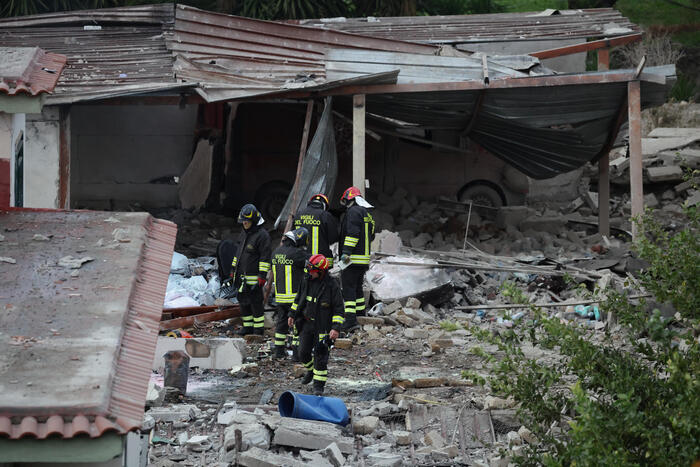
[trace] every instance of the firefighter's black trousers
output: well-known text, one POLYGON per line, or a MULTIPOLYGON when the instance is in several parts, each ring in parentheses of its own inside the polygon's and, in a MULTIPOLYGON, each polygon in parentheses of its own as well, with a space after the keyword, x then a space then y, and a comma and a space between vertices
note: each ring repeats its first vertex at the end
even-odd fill
MULTIPOLYGON (((278 304, 277 307, 275 319, 275 335, 274 344, 278 347, 286 347, 286 338, 290 331, 288 324, 288 318, 292 304, 278 304)), ((292 346, 294 347, 298 346, 299 340, 298 333, 294 329, 292 340, 292 346)))
POLYGON ((313 379, 315 384, 325 385, 328 374, 327 367, 330 353, 328 347, 322 342, 327 334, 325 330, 321 333, 318 332, 315 321, 311 321, 301 318, 296 321, 296 326, 299 333, 299 359, 308 371, 313 371, 313 379))
POLYGON ((263 295, 262 287, 258 286, 252 288, 244 285, 238 294, 238 299, 240 306, 244 330, 245 333, 253 333, 262 335, 264 331, 264 318, 263 295))
POLYGON ((341 271, 341 280, 342 292, 344 303, 345 318, 352 320, 352 316, 356 315, 365 316, 365 301, 363 289, 363 283, 365 274, 368 269, 368 265, 358 265, 352 264, 341 271))

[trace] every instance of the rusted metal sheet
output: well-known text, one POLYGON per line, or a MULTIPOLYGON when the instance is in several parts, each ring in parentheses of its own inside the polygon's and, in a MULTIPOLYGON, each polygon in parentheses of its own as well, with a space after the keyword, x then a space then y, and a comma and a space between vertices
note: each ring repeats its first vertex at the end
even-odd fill
POLYGON ((383 38, 389 38, 421 43, 440 44, 467 44, 472 43, 535 40, 558 38, 564 39, 613 37, 639 31, 638 27, 616 10, 611 8, 576 10, 558 10, 556 14, 544 15, 531 12, 441 16, 430 16, 322 19, 289 21, 298 24, 307 25, 383 38))
POLYGON ((0 92, 12 95, 25 93, 34 96, 43 93, 49 93, 53 91, 66 64, 67 57, 61 54, 49 53, 38 47, 8 47, 2 46, 0 50, 0 92))
POLYGON ((174 6, 171 2, 166 4, 148 5, 88 10, 82 10, 41 14, 36 15, 5 18, 0 19, 0 28, 11 27, 30 27, 60 24, 82 23, 92 25, 98 25, 105 22, 116 23, 145 24, 157 24, 172 23, 174 16, 174 6))
POLYGON ((144 213, 112 213, 13 209, 0 215, 6 238, 3 254, 16 258, 17 264, 4 264, 0 269, 0 330, 0 347, 5 363, 0 369, 0 436, 16 439, 27 437, 42 439, 52 436, 70 438, 79 435, 98 437, 109 431, 123 433, 138 428, 142 422, 145 400, 176 232, 176 224, 155 219, 144 213), (76 255, 93 257, 79 269, 79 279, 71 276, 72 269, 60 265, 59 259, 69 254, 76 255), (126 229, 131 241, 111 248, 94 245, 100 237, 109 241, 115 228, 126 229), (37 232, 52 237, 47 241, 32 240, 37 232))
POLYGON ((625 45, 642 40, 642 33, 636 33, 607 39, 603 39, 595 41, 583 42, 578 44, 535 52, 529 53, 529 55, 542 59, 552 58, 577 53, 586 52, 597 49, 599 54, 608 54, 602 51, 612 47, 625 45))

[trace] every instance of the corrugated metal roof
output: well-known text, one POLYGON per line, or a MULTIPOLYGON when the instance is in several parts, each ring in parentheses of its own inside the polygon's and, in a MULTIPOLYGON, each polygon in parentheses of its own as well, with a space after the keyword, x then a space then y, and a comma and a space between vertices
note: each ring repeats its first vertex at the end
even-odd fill
POLYGON ((141 426, 146 395, 177 227, 170 222, 155 219, 144 213, 117 213, 14 210, 0 213, 0 221, 4 228, 3 256, 15 258, 16 264, 0 262, 0 351, 3 355, 0 376, 0 435, 15 439, 30 437, 41 439, 51 436, 69 438, 79 435, 97 437, 108 431, 123 433, 141 426), (59 259, 69 255, 77 258, 92 257, 79 270, 79 277, 70 276, 73 270, 60 266, 59 259), (114 229, 125 229, 129 242, 113 242, 114 229), (39 233, 52 237, 47 241, 34 240, 33 236, 39 233))
POLYGON ((0 92, 12 95, 23 93, 35 96, 41 93, 47 93, 53 91, 66 63, 66 56, 60 54, 48 53, 37 47, 0 47, 0 92))
POLYGON ((66 55, 67 63, 53 94, 46 99, 47 104, 67 103, 84 100, 165 90, 180 86, 175 80, 173 72, 173 56, 166 46, 164 32, 172 27, 175 7, 171 4, 68 12, 5 19, 0 20, 0 45, 12 47, 35 46, 50 52, 66 55))
POLYGON ((174 29, 168 35, 168 46, 176 57, 175 70, 177 79, 199 83, 207 100, 216 100, 218 95, 228 95, 223 91, 229 88, 230 94, 241 98, 277 90, 305 86, 314 86, 326 83, 325 54, 329 49, 338 47, 357 50, 403 52, 422 54, 432 54, 438 52, 436 47, 393 40, 359 36, 347 33, 246 18, 210 12, 177 4, 174 29), (216 89, 210 95, 206 94, 208 89, 216 89))
POLYGON ((613 37, 639 31, 638 27, 616 10, 608 8, 576 10, 558 10, 552 14, 544 14, 540 12, 485 14, 471 15, 351 18, 338 18, 291 21, 300 24, 384 38, 390 38, 414 42, 438 44, 453 44, 483 42, 494 42, 549 39, 554 38, 592 38, 613 37))

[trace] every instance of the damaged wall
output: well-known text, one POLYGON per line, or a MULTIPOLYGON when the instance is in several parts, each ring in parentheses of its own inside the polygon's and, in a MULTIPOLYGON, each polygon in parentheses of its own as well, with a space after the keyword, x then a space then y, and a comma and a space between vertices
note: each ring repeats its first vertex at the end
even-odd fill
POLYGON ((78 105, 71 108, 71 208, 84 207, 98 209, 126 207, 129 203, 137 202, 145 207, 178 206, 178 186, 169 180, 182 175, 191 160, 194 149, 193 141, 197 110, 195 104, 184 107, 161 105, 78 105))

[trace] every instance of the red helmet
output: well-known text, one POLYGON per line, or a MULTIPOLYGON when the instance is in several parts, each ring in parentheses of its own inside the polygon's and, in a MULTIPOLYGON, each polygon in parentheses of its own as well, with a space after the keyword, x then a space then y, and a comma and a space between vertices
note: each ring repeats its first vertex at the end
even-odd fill
POLYGON ((306 266, 307 271, 316 270, 322 272, 328 271, 330 265, 328 260, 325 256, 320 254, 312 255, 307 261, 306 266))
POLYGON ((314 194, 309 200, 309 204, 310 203, 314 201, 319 201, 323 203, 324 205, 324 209, 326 209, 327 210, 330 204, 328 198, 323 194, 314 194))
POLYGON ((346 189, 341 197, 341 204, 345 204, 346 202, 351 200, 358 196, 361 196, 361 192, 360 189, 354 186, 352 186, 346 189))

